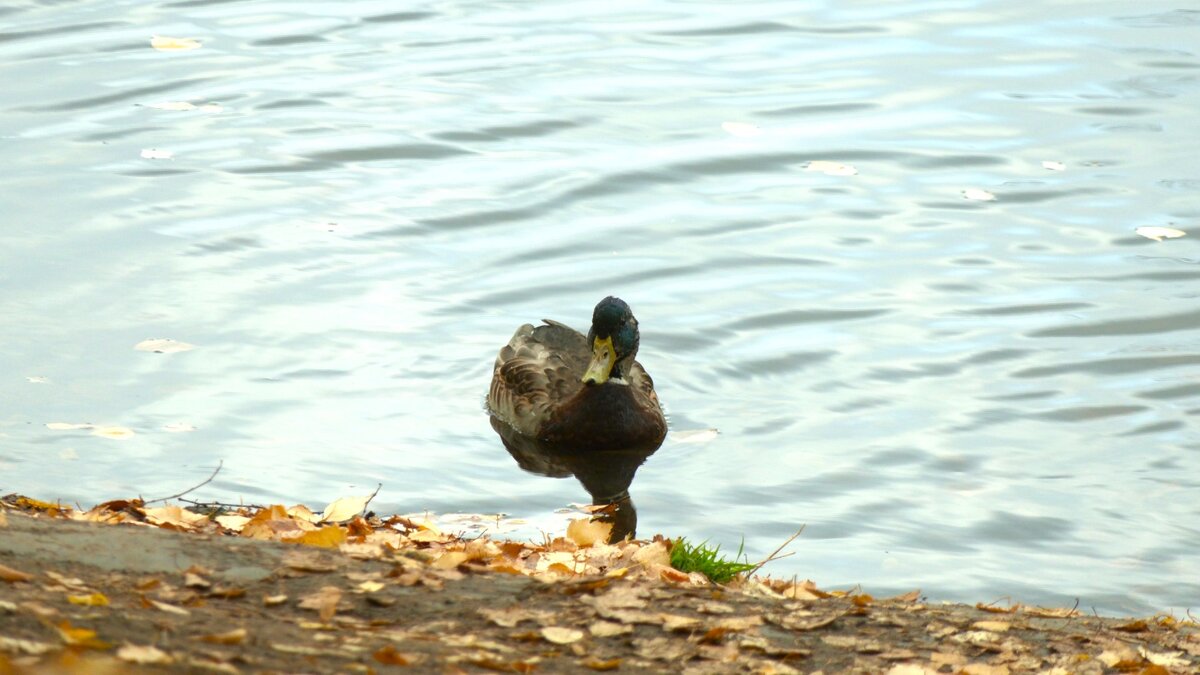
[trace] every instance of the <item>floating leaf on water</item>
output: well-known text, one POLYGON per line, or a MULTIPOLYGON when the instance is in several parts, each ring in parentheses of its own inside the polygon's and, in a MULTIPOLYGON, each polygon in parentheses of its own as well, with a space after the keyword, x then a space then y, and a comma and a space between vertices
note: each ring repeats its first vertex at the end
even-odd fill
POLYGON ((713 427, 708 429, 703 429, 687 430, 672 432, 671 436, 676 442, 683 443, 702 443, 710 441, 718 437, 720 432, 713 427))
POLYGON ((173 153, 168 150, 162 150, 154 148, 141 149, 140 156, 144 159, 158 160, 171 159, 173 158, 173 153))
POLYGON ((159 338, 155 339, 147 339, 137 343, 133 348, 138 351, 160 353, 174 353, 188 351, 194 349, 194 345, 184 342, 168 338, 159 338))
POLYGON ((336 500, 326 507, 321 518, 321 522, 342 522, 356 517, 365 509, 370 497, 366 496, 355 496, 353 497, 343 497, 336 500))
POLYGON ((996 195, 985 190, 973 188, 969 188, 962 190, 962 194, 965 199, 979 201, 992 201, 996 200, 996 195))
POLYGON ((1043 161, 1041 164, 1044 169, 1055 171, 1064 171, 1066 167, 1062 162, 1054 161, 1043 161))
POLYGON ((92 431, 92 435, 94 435, 115 440, 124 440, 134 436, 135 432, 127 427, 115 426, 106 426, 104 427, 97 427, 92 431))
POLYGON ((853 166, 831 161, 818 160, 808 162, 804 170, 810 172, 818 172, 833 176, 850 176, 857 175, 858 171, 853 166))
POLYGON ((727 121, 722 123, 722 128, 728 133, 734 136, 741 137, 751 137, 760 135, 762 132, 761 128, 756 125, 748 123, 727 121))
POLYGON ((32 383, 41 384, 45 384, 50 382, 49 378, 44 376, 27 376, 26 378, 27 382, 32 383))
POLYGON ((96 425, 89 423, 74 423, 52 422, 45 425, 48 429, 55 430, 71 430, 92 429, 96 425))
POLYGON ((197 49, 202 46, 198 40, 190 38, 178 38, 163 36, 153 36, 150 43, 154 49, 162 51, 180 51, 197 49))
POLYGON ((163 430, 173 433, 179 433, 196 431, 198 429, 189 423, 185 422, 174 422, 163 425, 163 430))
POLYGON ((1182 237, 1186 235, 1186 232, 1175 228, 1155 226, 1143 226, 1135 229, 1135 233, 1141 236, 1160 242, 1164 239, 1169 239, 1182 237))

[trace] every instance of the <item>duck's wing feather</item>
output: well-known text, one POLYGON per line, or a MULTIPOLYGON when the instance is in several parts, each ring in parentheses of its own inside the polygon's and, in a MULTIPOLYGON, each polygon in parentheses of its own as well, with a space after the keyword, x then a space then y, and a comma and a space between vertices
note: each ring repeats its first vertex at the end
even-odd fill
POLYGON ((630 385, 634 390, 636 399, 644 402, 647 409, 654 411, 660 416, 662 415, 661 408, 651 377, 640 364, 635 360, 631 367, 629 375, 630 385))
POLYGON ((557 322, 545 320, 545 324, 537 327, 527 324, 521 326, 497 357, 487 403, 493 414, 523 434, 535 436, 544 421, 550 417, 558 405, 574 396, 583 386, 581 379, 590 355, 583 334, 557 322))

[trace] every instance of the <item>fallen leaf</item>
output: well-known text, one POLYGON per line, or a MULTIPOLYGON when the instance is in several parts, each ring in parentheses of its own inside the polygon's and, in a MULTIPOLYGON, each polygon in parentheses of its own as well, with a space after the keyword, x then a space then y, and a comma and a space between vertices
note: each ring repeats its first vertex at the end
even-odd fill
POLYGON ((973 188, 962 190, 962 195, 965 199, 979 201, 992 201, 996 200, 996 196, 992 193, 985 190, 973 188))
MULTIPOLYGON (((173 159, 173 153, 168 150, 162 150, 154 148, 150 148, 146 149, 142 149, 139 156, 144 159, 158 160, 173 159)), ((145 350, 148 351, 156 351, 154 350, 145 350)))
POLYGON ((1166 652, 1158 653, 1150 651, 1143 646, 1138 646, 1138 652, 1141 656, 1155 665, 1164 667, 1183 668, 1191 665, 1190 659, 1181 657, 1185 652, 1179 651, 1167 653, 1166 652))
MULTIPOLYGON (((0 635, 0 652, 7 652, 19 654, 25 654, 33 656, 38 656, 59 648, 54 645, 34 641, 17 639, 2 635, 0 635)), ((7 665, 7 661, 0 660, 0 665, 7 665)))
POLYGON ((582 662, 582 665, 592 670, 601 671, 608 671, 620 669, 621 664, 621 658, 616 658, 605 660, 601 660, 594 657, 582 662))
POLYGON ((727 121, 722 123, 721 128, 733 136, 742 137, 751 137, 760 135, 762 132, 761 128, 756 125, 748 123, 727 121))
POLYGON ((243 643, 247 636, 247 630, 244 628, 239 628, 222 633, 205 635, 196 638, 202 641, 213 644, 228 645, 238 645, 243 643))
POLYGON ((584 635, 583 631, 577 629, 553 626, 549 626, 541 628, 540 633, 545 640, 554 644, 568 644, 576 642, 582 639, 584 635))
POLYGON ((1008 631, 1012 625, 1008 622, 983 620, 975 622, 971 627, 980 630, 989 631, 997 633, 1008 631))
POLYGON ((23 582, 31 581, 33 575, 0 564, 0 580, 10 583, 23 582))
POLYGON ((898 664, 891 667, 886 673, 886 675, 938 675, 939 671, 935 669, 931 669, 917 664, 898 664))
POLYGON ((467 662, 485 669, 501 672, 532 673, 537 666, 537 661, 517 661, 507 662, 488 656, 473 656, 467 662))
POLYGON ((150 43, 154 49, 162 51, 183 51, 197 49, 202 46, 198 40, 190 38, 178 38, 162 36, 153 36, 150 43))
POLYGON ((235 533, 240 533, 247 523, 252 519, 246 516, 234 515, 221 515, 214 518, 215 522, 222 527, 235 533))
POLYGON ((1041 162, 1042 167, 1048 170, 1057 171, 1064 171, 1066 167, 1064 163, 1056 161, 1051 161, 1047 160, 1041 162))
POLYGON ((124 440, 134 436, 135 432, 127 427, 113 426, 107 426, 103 427, 97 427, 92 431, 92 435, 100 436, 106 438, 116 440, 124 440))
POLYGON ((321 521, 337 523, 352 519, 364 511, 369 500, 370 496, 356 496, 354 497, 342 497, 329 504, 325 509, 321 517, 321 521))
POLYGON ((586 518, 574 519, 569 522, 566 532, 567 536, 580 547, 589 547, 597 543, 607 543, 612 530, 612 524, 586 518))
POLYGON ((191 613, 186 609, 168 603, 150 599, 146 599, 149 605, 161 611, 182 616, 187 616, 191 613))
POLYGON ((1186 235, 1186 232, 1175 228, 1155 226, 1143 226, 1135 229, 1135 233, 1141 236, 1160 242, 1164 239, 1169 239, 1182 237, 1186 235))
POLYGON ((858 173, 857 169, 853 166, 831 161, 819 160, 808 162, 804 170, 808 172, 818 172, 833 176, 852 176, 858 173))
POLYGON ((635 552, 632 558, 633 562, 645 566, 656 564, 670 566, 670 549, 667 541, 657 541, 645 545, 635 552))
MULTIPOLYGON (((986 605, 978 602, 975 607, 980 610, 993 613, 1003 613, 1001 614, 1013 613, 1022 607, 1019 603, 1006 608, 993 605, 986 605)), ((1030 611, 1027 608, 1026 611, 1030 611)))
POLYGON ((106 606, 110 604, 108 599, 104 594, 97 592, 86 595, 68 595, 67 599, 69 603, 77 605, 90 606, 106 606))
POLYGON ((347 538, 346 530, 337 525, 329 525, 318 530, 306 531, 297 537, 287 537, 286 541, 312 546, 327 548, 336 548, 345 542, 347 538))
POLYGON ((189 572, 185 572, 184 583, 186 587, 202 589, 208 589, 212 584, 197 573, 188 571, 189 572))
POLYGON ((1143 632, 1149 630, 1149 626, 1146 620, 1137 620, 1119 625, 1114 627, 1114 630, 1133 633, 1134 632, 1143 632))
POLYGON ((994 665, 982 663, 972 663, 963 666, 960 672, 970 675, 1010 675, 1011 671, 1007 665, 1002 664, 994 665))
POLYGON ((145 508, 144 515, 149 522, 156 525, 185 530, 191 530, 198 526, 208 522, 208 517, 182 508, 177 505, 168 505, 163 507, 145 508))
POLYGON ((378 662, 385 665, 400 666, 406 666, 414 664, 418 659, 415 655, 407 654, 397 651, 393 645, 387 645, 372 653, 372 658, 378 662))
POLYGON ((888 599, 888 600, 892 601, 909 603, 908 602, 916 602, 921 596, 920 588, 888 599))
POLYGON ((332 586, 325 586, 316 592, 300 599, 299 606, 304 609, 316 610, 323 622, 328 623, 335 615, 342 592, 340 588, 332 586))
POLYGON ((8 525, 7 515, 4 511, 0 511, 0 528, 7 527, 8 525))
POLYGON ((632 625, 624 624, 608 621, 601 620, 593 623, 587 628, 593 636, 602 638, 617 636, 632 633, 634 629, 632 625))
POLYGON ((263 605, 270 607, 281 605, 287 601, 288 597, 286 594, 277 594, 279 595, 264 596, 263 601, 263 605))
POLYGON ((116 657, 121 660, 142 665, 170 665, 174 660, 169 654, 153 646, 144 646, 125 644, 116 651, 116 657))
POLYGON ((95 425, 88 423, 74 423, 52 422, 45 425, 48 429, 55 430, 78 430, 94 428, 95 425))
POLYGON ((95 631, 84 628, 75 628, 67 621, 63 621, 55 627, 66 645, 100 650, 109 649, 112 645, 99 639, 95 631))
MULTIPOLYGON (((168 338, 159 338, 157 339, 147 339, 137 343, 134 347, 135 350, 146 352, 161 353, 175 353, 187 351, 194 349, 194 345, 184 342, 168 338)), ((143 150, 143 156, 144 158, 147 151, 143 150)), ((158 159, 163 157, 147 157, 150 158, 158 159)))

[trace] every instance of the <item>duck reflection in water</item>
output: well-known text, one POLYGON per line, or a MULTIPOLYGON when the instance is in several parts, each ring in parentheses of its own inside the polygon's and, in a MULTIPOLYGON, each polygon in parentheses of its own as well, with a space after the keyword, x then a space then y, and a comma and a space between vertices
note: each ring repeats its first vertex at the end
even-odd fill
POLYGON ((528 324, 521 326, 498 355, 487 400, 493 426, 518 464, 527 471, 554 477, 576 476, 598 505, 606 506, 598 518, 613 525, 610 542, 635 533, 636 513, 627 490, 638 468, 661 444, 668 428, 650 377, 635 359, 640 340, 638 324, 627 304, 616 297, 606 297, 595 308, 587 336, 551 319, 536 328, 528 324))

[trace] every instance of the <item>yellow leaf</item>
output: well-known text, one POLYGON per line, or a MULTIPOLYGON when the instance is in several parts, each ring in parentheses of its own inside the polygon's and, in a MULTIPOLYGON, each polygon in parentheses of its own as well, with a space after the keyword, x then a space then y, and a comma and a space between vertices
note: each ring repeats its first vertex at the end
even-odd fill
POLYGON ((326 507, 321 518, 321 522, 344 522, 357 516, 364 511, 369 500, 370 496, 356 496, 354 497, 343 497, 336 500, 326 507))
POLYGON ((140 646, 127 644, 119 648, 116 654, 117 658, 129 662, 144 665, 168 665, 173 663, 173 659, 170 655, 155 647, 151 646, 140 646))
POLYGON ((68 621, 62 621, 56 628, 65 644, 72 646, 82 647, 90 649, 107 649, 111 647, 111 644, 104 642, 98 638, 96 632, 89 629, 72 627, 68 621))
POLYGON ((465 551, 451 551, 443 554, 430 565, 439 569, 452 569, 467 561, 469 556, 465 551))
POLYGON ((188 38, 177 38, 161 36, 153 36, 150 44, 154 49, 162 51, 174 51, 191 50, 199 48, 202 46, 200 42, 194 39, 188 38))
POLYGON ((620 669, 621 661, 620 657, 608 660, 603 660, 593 657, 581 664, 592 670, 601 671, 608 671, 620 669))
POLYGON ((329 525, 314 531, 307 531, 297 537, 289 537, 285 541, 326 548, 335 548, 345 542, 347 538, 347 534, 344 528, 337 525, 329 525))
POLYGON ((190 530, 208 521, 207 516, 189 511, 176 505, 169 505, 162 507, 148 508, 144 509, 145 516, 150 523, 164 527, 190 530))
POLYGON ((105 606, 109 605, 109 600, 104 594, 97 592, 86 595, 68 595, 67 599, 69 603, 77 605, 92 606, 105 606))
POLYGON ((132 430, 126 427, 116 426, 107 426, 103 427, 98 427, 93 430, 91 434, 115 440, 124 440, 132 437, 136 434, 132 430))
POLYGON ((580 547, 588 547, 598 543, 607 543, 612 530, 613 524, 585 518, 571 520, 567 528, 566 535, 580 547))
POLYGON ((365 593, 374 593, 385 588, 384 584, 380 582, 371 580, 367 580, 360 583, 356 588, 359 591, 365 593))
POLYGON ((221 515, 215 517, 215 521, 222 527, 235 533, 239 533, 251 519, 249 517, 236 515, 221 515))
POLYGON ((198 639, 208 643, 226 645, 238 645, 244 642, 248 632, 243 628, 239 628, 223 633, 200 636, 198 639))
POLYGON ((279 605, 285 603, 289 597, 285 594, 277 594, 279 595, 264 596, 263 601, 263 605, 270 607, 279 605))

